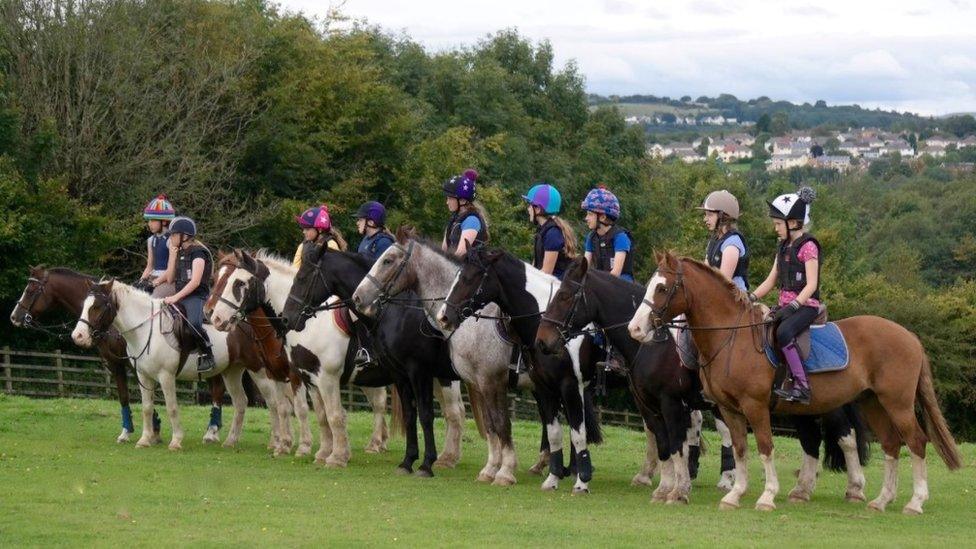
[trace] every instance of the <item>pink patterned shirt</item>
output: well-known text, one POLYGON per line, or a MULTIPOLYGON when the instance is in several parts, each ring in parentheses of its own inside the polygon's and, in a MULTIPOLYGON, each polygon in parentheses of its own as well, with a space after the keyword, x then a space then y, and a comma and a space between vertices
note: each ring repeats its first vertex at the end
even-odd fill
MULTIPOLYGON (((808 241, 797 251, 797 257, 804 263, 811 259, 819 259, 819 252, 818 248, 814 242, 808 241)), ((799 293, 787 290, 780 290, 778 303, 781 308, 797 298, 799 293)), ((820 302, 812 297, 806 300, 805 306, 820 308, 820 302)))

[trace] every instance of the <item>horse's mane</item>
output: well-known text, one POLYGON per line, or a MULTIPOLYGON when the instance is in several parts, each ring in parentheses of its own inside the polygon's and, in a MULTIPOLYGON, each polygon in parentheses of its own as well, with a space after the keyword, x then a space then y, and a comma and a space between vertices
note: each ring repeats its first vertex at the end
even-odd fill
POLYGON ((735 301, 740 304, 751 305, 747 293, 742 290, 725 276, 721 271, 705 263, 689 257, 676 257, 677 261, 685 261, 690 263, 695 266, 699 267, 702 271, 726 287, 732 295, 735 301))
POLYGON ((255 259, 262 261, 270 270, 274 270, 283 275, 294 276, 297 270, 293 265, 291 261, 286 259, 280 255, 264 248, 261 248, 254 253, 255 259))
POLYGON ((82 278, 87 279, 93 281, 97 281, 97 277, 83 273, 78 272, 66 267, 52 267, 50 268, 46 268, 45 271, 50 274, 54 274, 72 277, 77 278, 82 278))
POLYGON ((425 237, 416 236, 411 238, 418 244, 422 246, 426 249, 435 253, 446 259, 455 265, 461 265, 461 259, 454 254, 443 250, 440 245, 425 237))

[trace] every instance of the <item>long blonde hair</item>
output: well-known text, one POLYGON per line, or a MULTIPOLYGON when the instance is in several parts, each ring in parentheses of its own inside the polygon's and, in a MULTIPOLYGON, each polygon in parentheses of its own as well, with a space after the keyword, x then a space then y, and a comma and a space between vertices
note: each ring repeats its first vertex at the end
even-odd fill
POLYGON ((484 224, 483 229, 486 241, 490 241, 490 234, 489 229, 490 221, 489 221, 486 209, 479 203, 474 201, 466 201, 465 205, 459 203, 459 210, 458 208, 459 215, 473 211, 478 214, 484 224))
POLYGON ((564 253, 569 259, 573 259, 578 256, 579 250, 578 240, 575 231, 568 222, 557 215, 553 215, 548 217, 553 220, 562 233, 564 239, 565 247, 564 253))
POLYGON ((343 236, 340 230, 336 227, 332 226, 329 231, 324 232, 322 236, 330 236, 334 238, 337 242, 340 251, 347 251, 348 247, 348 244, 346 240, 343 236))

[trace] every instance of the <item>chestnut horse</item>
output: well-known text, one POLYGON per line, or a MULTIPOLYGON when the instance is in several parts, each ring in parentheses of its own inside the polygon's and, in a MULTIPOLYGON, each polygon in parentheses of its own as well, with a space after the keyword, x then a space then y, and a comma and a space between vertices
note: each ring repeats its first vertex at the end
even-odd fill
POLYGON ((644 299, 628 326, 632 337, 643 342, 679 315, 684 314, 702 356, 710 358, 699 372, 707 395, 718 405, 732 432, 736 465, 735 486, 720 502, 721 509, 739 508, 740 499, 747 488, 747 426, 753 429, 765 474, 765 489, 755 505, 758 510, 773 510, 779 486, 774 462, 770 412, 803 415, 821 414, 857 399, 885 454, 884 480, 879 496, 867 506, 881 512, 896 496, 898 458, 902 444, 907 444, 912 458, 913 496, 903 509, 904 514, 920 514, 929 494, 925 459, 926 443, 931 440, 950 471, 961 467, 961 456, 941 412, 934 388, 928 358, 918 338, 899 324, 874 316, 858 316, 836 321, 850 349, 849 366, 844 370, 822 373, 810 377, 813 397, 809 405, 779 401, 771 406, 771 393, 775 372, 766 359, 758 332, 764 320, 759 308, 717 270, 693 259, 658 253, 658 269, 651 278, 644 299), (918 404, 926 427, 920 426, 914 410, 918 404))

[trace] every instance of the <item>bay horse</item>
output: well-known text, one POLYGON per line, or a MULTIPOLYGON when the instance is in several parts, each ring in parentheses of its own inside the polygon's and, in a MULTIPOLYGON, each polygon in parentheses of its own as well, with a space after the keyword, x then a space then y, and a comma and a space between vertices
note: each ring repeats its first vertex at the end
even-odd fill
MULTIPOLYGON (((190 353, 186 360, 185 367, 181 366, 181 352, 166 344, 163 329, 163 313, 165 306, 161 300, 124 283, 110 279, 102 282, 86 281, 88 289, 78 320, 71 335, 75 343, 83 347, 90 347, 111 328, 117 330, 126 341, 126 355, 133 361, 139 381, 142 400, 143 431, 136 447, 146 447, 152 443, 153 434, 149 427, 154 407, 153 397, 156 383, 162 387, 167 411, 172 427, 171 450, 181 450, 184 433, 179 415, 176 391, 176 379, 191 380, 198 378, 196 352, 190 353)), ((233 447, 241 435, 247 401, 242 382, 247 357, 238 354, 240 347, 229 344, 227 334, 217 331, 211 326, 205 325, 213 347, 216 367, 205 374, 209 377, 222 375, 235 410, 235 415, 224 447, 233 447)), ((271 409, 277 405, 279 393, 277 385, 263 375, 251 376, 271 409)), ((279 444, 277 414, 269 413, 273 446, 279 444)))
MULTIPOLYGON (((52 330, 49 326, 40 325, 37 321, 58 309, 77 319, 80 315, 88 290, 88 283, 96 281, 95 277, 62 267, 47 268, 39 266, 30 268, 27 284, 10 317, 13 326, 37 329, 60 339, 65 335, 52 330)), ((128 359, 124 340, 115 329, 109 329, 95 344, 96 351, 115 381, 121 414, 122 431, 115 440, 119 443, 128 442, 134 430, 131 413, 127 374, 127 369, 131 364, 128 359)), ((220 377, 208 379, 212 402, 211 418, 203 439, 205 443, 219 441, 220 416, 224 392, 224 386, 220 377)), ((151 418, 154 442, 159 442, 160 422, 158 414, 154 411, 151 418)), ((61 328, 70 326, 65 324, 54 327, 61 328)))
MULTIPOLYGON (((715 412, 716 425, 722 436, 722 473, 731 472, 734 466, 729 432, 717 410, 701 398, 702 384, 697 371, 682 366, 671 332, 660 341, 639 343, 629 336, 626 328, 646 292, 644 287, 602 271, 589 269, 585 258, 577 258, 567 269, 560 288, 553 297, 539 327, 537 341, 544 351, 550 350, 591 322, 597 326, 615 348, 619 350, 630 367, 635 402, 646 422, 658 438, 658 448, 669 448, 658 456, 660 460, 675 459, 675 451, 689 449, 684 407, 715 412)), ((848 498, 863 500, 863 465, 867 458, 868 445, 866 430, 854 403, 823 415, 823 426, 807 416, 791 416, 805 455, 805 460, 812 461, 815 475, 822 439, 828 437, 824 462, 828 469, 839 470, 846 469, 848 473, 848 498)), ((687 501, 687 478, 667 479, 667 473, 676 467, 662 467, 661 482, 654 495, 654 500, 687 501), (667 490, 673 487, 676 492, 668 496, 667 490)), ((796 500, 809 500, 815 479, 799 479, 791 497, 796 500)), ((718 486, 727 490, 733 488, 730 484, 718 486)))
POLYGON ((217 267, 218 279, 207 305, 211 321, 219 330, 228 330, 234 326, 249 325, 259 336, 266 353, 281 357, 287 371, 283 373, 291 383, 300 384, 303 401, 307 389, 311 389, 314 406, 320 429, 320 448, 316 455, 316 462, 332 467, 346 466, 351 456, 344 411, 339 390, 343 383, 355 382, 359 385, 373 408, 374 426, 372 437, 364 450, 368 453, 377 453, 386 450, 389 435, 385 419, 387 396, 385 386, 393 381, 387 376, 376 376, 372 371, 357 376, 348 357, 349 336, 342 331, 330 315, 321 315, 309 320, 306 330, 301 332, 287 331, 279 319, 293 278, 297 270, 288 261, 261 250, 254 256, 246 252, 236 250, 232 253, 220 255, 217 267))
POLYGON ((534 344, 539 322, 553 293, 559 288, 559 280, 538 270, 499 248, 475 247, 468 251, 435 318, 443 330, 456 330, 467 317, 481 315, 478 311, 493 301, 508 319, 529 360, 529 374, 537 395, 541 396, 539 406, 543 424, 547 427, 551 455, 549 475, 542 489, 552 489, 565 472, 562 462, 562 433, 558 418, 559 406, 563 408, 570 427, 571 453, 571 468, 575 463, 576 477, 573 494, 589 493, 589 482, 592 478, 592 464, 587 444, 601 442, 602 438, 588 383, 595 373, 592 338, 577 336, 564 344, 566 352, 556 355, 544 355, 534 344))
MULTIPOLYGON (((960 453, 941 412, 933 384, 930 364, 918 337, 897 323, 875 316, 857 316, 836 321, 849 346, 849 364, 846 369, 809 376, 813 395, 810 405, 770 400, 775 370, 769 366, 757 331, 764 321, 762 311, 716 269, 694 260, 669 253, 657 253, 657 268, 648 285, 645 296, 628 326, 632 337, 642 342, 675 318, 684 313, 701 356, 710 357, 700 372, 706 393, 718 406, 732 433, 736 465, 735 486, 720 502, 721 509, 736 509, 748 485, 746 428, 752 427, 765 473, 765 489, 755 505, 757 510, 773 510, 779 487, 774 461, 770 413, 817 415, 857 400, 885 453, 884 479, 879 495, 867 507, 881 512, 896 496, 898 459, 901 446, 907 443, 912 459, 913 495, 902 511, 906 514, 921 514, 923 504, 929 497, 925 459, 926 443, 930 440, 950 471, 962 467, 960 453), (925 427, 915 418, 918 404, 925 427)), ((801 471, 801 477, 813 477, 801 471)))
MULTIPOLYGON (((483 402, 482 417, 488 443, 488 455, 486 463, 477 476, 478 481, 503 486, 516 484, 517 456, 514 447, 508 393, 514 344, 503 337, 495 322, 480 322, 475 319, 463 321, 453 332, 443 332, 447 336, 453 368, 468 387, 474 402, 483 402)), ((388 303, 397 301, 403 292, 415 292, 428 317, 433 318, 449 290, 460 267, 460 260, 442 251, 438 245, 412 237, 412 231, 401 228, 397 233, 397 243, 391 246, 379 257, 352 296, 353 304, 365 315, 377 317, 388 303)), ((499 315, 498 306, 491 304, 484 310, 487 315, 499 315)))
MULTIPOLYGON (((433 427, 433 384, 437 378, 454 396, 460 404, 460 386, 457 375, 452 369, 448 347, 442 337, 430 337, 434 329, 417 303, 408 306, 396 304, 384 309, 384 313, 377 319, 361 316, 353 324, 353 332, 380 367, 392 374, 400 398, 406 431, 406 448, 404 458, 396 469, 399 474, 413 474, 413 465, 419 457, 417 424, 418 418, 424 434, 424 457, 415 474, 422 477, 433 477, 432 467, 438 459, 433 427)), ((323 307, 334 308, 337 302, 350 304, 352 294, 371 268, 373 262, 358 253, 334 251, 324 245, 309 246, 291 285, 281 316, 289 329, 300 332, 308 328, 307 322, 323 309, 319 304, 334 296, 336 300, 323 307)), ((448 423, 448 439, 460 438, 461 420, 448 423)))

